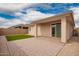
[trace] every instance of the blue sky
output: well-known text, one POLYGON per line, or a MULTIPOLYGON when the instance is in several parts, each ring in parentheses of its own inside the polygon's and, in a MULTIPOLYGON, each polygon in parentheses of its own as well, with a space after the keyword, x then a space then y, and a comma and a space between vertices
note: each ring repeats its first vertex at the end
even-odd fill
POLYGON ((79 3, 46 3, 32 4, 34 3, 30 4, 32 3, 28 4, 23 4, 19 3, 21 4, 17 4, 13 3, 15 4, 11 3, 13 4, 9 3, 11 4, 0 4, 0 27, 5 27, 5 28, 19 24, 27 24, 32 22, 33 21, 48 17, 52 16, 66 12, 73 11, 74 15, 74 16, 76 27, 79 27, 79 3))

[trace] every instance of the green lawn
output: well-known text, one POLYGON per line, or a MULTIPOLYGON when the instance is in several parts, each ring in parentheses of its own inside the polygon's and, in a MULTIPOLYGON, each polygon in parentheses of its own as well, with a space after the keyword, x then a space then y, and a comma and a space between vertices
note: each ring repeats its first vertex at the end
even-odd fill
POLYGON ((6 36, 7 40, 9 41, 18 40, 28 38, 30 38, 34 36, 23 34, 19 34, 21 35, 10 35, 6 36))

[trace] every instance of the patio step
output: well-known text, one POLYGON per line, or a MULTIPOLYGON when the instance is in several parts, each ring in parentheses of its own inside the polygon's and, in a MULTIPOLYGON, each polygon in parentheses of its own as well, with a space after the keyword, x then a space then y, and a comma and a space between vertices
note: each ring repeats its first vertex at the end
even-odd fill
POLYGON ((8 56, 9 54, 8 46, 7 45, 7 41, 5 37, 6 36, 0 36, 0 56, 8 56))

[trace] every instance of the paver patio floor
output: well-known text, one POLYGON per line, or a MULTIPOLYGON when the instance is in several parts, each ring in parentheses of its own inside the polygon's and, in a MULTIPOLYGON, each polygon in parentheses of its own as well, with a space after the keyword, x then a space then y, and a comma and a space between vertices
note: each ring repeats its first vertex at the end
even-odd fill
POLYGON ((70 40, 69 41, 69 42, 65 44, 65 45, 58 55, 61 56, 79 56, 79 37, 74 37, 70 40))
MULTIPOLYGON (((63 48, 64 44, 60 42, 60 39, 54 38, 44 37, 40 37, 38 38, 31 38, 22 40, 18 40, 9 42, 9 46, 13 47, 14 44, 14 46, 17 45, 19 48, 18 47, 18 51, 20 47, 21 50, 24 51, 25 54, 23 55, 37 56, 49 56, 53 55, 53 56, 57 55, 62 48, 63 48)), ((13 51, 15 48, 13 49, 12 47, 13 51)), ((16 50, 16 52, 17 52, 17 51, 16 50)), ((22 54, 22 53, 21 52, 21 54, 22 54)))
POLYGON ((7 55, 12 56, 79 56, 79 38, 78 37, 74 37, 65 44, 62 43, 61 44, 60 39, 56 38, 44 37, 32 38, 20 40, 12 41, 8 41, 8 43, 3 35, 1 38, 0 36, 0 55, 6 56, 4 55, 9 56, 7 55))

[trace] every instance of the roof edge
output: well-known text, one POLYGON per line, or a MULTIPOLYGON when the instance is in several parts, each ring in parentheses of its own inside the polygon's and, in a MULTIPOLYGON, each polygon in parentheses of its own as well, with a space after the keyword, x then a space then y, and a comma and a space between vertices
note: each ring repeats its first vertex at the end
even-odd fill
POLYGON ((53 17, 54 19, 56 17, 65 15, 70 13, 71 15, 72 13, 72 18, 74 23, 73 12, 71 11, 69 12, 62 13, 54 16, 51 16, 43 19, 37 20, 32 22, 31 24, 34 24, 40 21, 51 18, 53 17))

